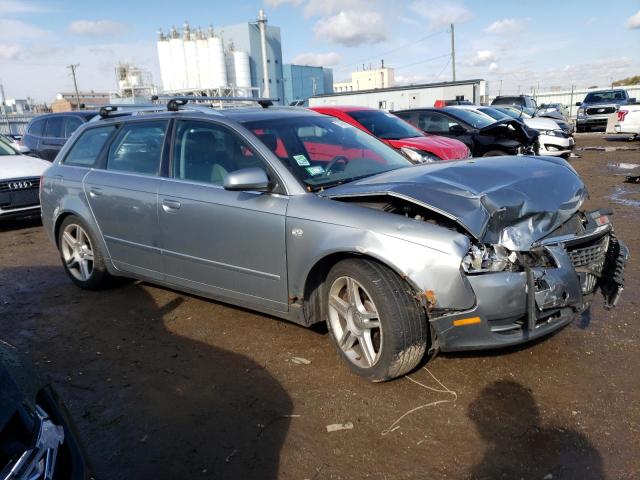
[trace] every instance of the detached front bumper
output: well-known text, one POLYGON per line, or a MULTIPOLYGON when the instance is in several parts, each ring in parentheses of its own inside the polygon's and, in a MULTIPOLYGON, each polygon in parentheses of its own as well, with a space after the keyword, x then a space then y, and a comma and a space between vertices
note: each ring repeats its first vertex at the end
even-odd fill
POLYGON ((527 342, 546 335, 567 325, 587 308, 595 292, 600 290, 605 298, 605 308, 613 308, 623 287, 623 272, 628 256, 628 251, 625 245, 618 241, 607 226, 587 235, 545 245, 557 265, 552 268, 530 268, 522 272, 506 272, 471 275, 467 277, 475 293, 476 307, 468 311, 436 317, 430 320, 436 336, 437 348, 444 351, 478 350, 511 346, 527 342))

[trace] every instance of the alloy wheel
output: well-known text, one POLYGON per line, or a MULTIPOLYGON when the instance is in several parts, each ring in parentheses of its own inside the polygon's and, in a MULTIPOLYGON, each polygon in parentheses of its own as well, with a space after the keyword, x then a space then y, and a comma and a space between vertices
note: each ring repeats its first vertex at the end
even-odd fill
POLYGON ((336 279, 329 289, 328 306, 329 325, 340 349, 353 364, 361 368, 369 368, 375 365, 380 358, 382 343, 382 328, 377 309, 366 289, 354 278, 347 276, 343 276, 336 279))
POLYGON ((76 224, 70 224, 65 227, 62 236, 61 247, 62 257, 69 272, 77 279, 81 281, 85 281, 89 280, 93 272, 94 262, 94 253, 90 238, 84 229, 80 226, 76 224))

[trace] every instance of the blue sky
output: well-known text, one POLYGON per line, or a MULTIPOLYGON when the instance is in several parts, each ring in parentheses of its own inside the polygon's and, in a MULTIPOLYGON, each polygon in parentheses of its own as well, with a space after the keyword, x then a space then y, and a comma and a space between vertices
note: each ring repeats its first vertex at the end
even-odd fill
POLYGON ((333 67, 335 81, 348 78, 350 71, 364 65, 377 65, 383 57, 385 64, 396 68, 396 79, 405 83, 450 80, 448 23, 456 23, 457 78, 484 78, 490 80, 492 93, 497 94, 502 80, 502 93, 528 90, 532 87, 606 86, 612 80, 640 73, 640 1, 624 0, 609 2, 590 0, 577 1, 477 0, 267 0, 249 1, 185 0, 181 1, 115 0, 0 0, 0 77, 8 98, 34 97, 39 100, 52 101, 56 92, 72 90, 72 82, 66 64, 79 63, 78 78, 80 90, 115 90, 114 68, 118 61, 130 61, 151 71, 156 84, 160 81, 155 41, 157 29, 180 26, 186 18, 193 26, 222 26, 256 19, 259 8, 265 8, 270 24, 281 27, 284 62, 296 62, 333 67))

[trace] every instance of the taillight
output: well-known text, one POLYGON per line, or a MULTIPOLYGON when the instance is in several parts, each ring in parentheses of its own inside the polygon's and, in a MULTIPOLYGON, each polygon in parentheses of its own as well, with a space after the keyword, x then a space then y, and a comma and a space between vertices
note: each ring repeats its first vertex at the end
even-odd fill
POLYGON ((629 112, 628 110, 618 110, 617 114, 618 120, 619 122, 624 121, 626 116, 629 112))

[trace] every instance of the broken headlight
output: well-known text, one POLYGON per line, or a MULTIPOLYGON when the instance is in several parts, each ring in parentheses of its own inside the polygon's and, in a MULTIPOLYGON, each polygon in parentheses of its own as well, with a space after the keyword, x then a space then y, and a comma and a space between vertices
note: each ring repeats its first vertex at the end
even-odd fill
POLYGON ((472 245, 469 251, 462 259, 462 267, 465 272, 470 273, 483 273, 492 272, 513 271, 518 269, 517 264, 518 258, 517 254, 499 245, 472 245))
POLYGON ((440 158, 430 153, 407 147, 401 147, 400 150, 402 154, 410 160, 415 163, 427 163, 436 161, 440 160, 440 158))

